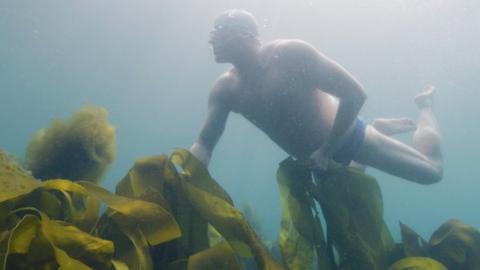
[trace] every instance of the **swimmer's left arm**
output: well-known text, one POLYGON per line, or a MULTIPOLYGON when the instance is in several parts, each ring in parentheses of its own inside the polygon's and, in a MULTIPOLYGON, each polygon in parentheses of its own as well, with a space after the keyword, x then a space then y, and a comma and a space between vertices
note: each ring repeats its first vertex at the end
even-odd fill
POLYGON ((311 46, 305 46, 305 62, 308 68, 306 79, 311 82, 313 87, 337 97, 339 101, 339 105, 333 126, 331 131, 323 146, 312 154, 314 161, 319 159, 320 162, 325 164, 329 158, 333 157, 334 151, 338 148, 339 140, 349 128, 355 120, 366 99, 366 95, 360 83, 346 70, 334 61, 323 55, 311 46), (322 161, 321 159, 327 159, 322 161))

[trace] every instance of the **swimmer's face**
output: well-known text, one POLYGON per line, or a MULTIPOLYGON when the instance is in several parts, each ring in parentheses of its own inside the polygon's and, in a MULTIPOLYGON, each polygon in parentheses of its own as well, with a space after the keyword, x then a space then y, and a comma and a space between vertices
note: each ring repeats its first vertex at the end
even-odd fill
POLYGON ((210 33, 209 45, 210 44, 213 50, 215 61, 219 63, 225 63, 231 61, 233 58, 242 53, 242 48, 244 48, 247 41, 248 34, 240 30, 230 27, 219 24, 216 24, 210 33))

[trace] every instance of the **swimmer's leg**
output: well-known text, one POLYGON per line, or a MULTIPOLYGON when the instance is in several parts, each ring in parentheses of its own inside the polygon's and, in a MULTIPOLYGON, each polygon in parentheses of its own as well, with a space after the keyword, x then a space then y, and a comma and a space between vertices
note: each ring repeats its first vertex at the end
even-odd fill
POLYGON ((388 136, 415 131, 417 127, 414 121, 408 118, 379 118, 372 121, 372 126, 378 131, 388 136))
POLYGON ((433 98, 435 92, 433 87, 427 87, 415 97, 415 102, 419 110, 419 117, 417 127, 413 137, 415 146, 411 147, 401 142, 383 134, 372 126, 367 126, 365 140, 354 160, 360 163, 374 167, 386 172, 414 182, 425 184, 430 184, 440 181, 443 175, 443 169, 439 130, 432 110, 433 98))
MULTIPOLYGON (((372 122, 371 126, 381 133, 388 136, 415 131, 417 127, 414 121, 408 118, 377 118, 372 122)), ((360 169, 364 171, 366 168, 366 166, 360 163, 352 160, 349 166, 354 167, 360 169)))

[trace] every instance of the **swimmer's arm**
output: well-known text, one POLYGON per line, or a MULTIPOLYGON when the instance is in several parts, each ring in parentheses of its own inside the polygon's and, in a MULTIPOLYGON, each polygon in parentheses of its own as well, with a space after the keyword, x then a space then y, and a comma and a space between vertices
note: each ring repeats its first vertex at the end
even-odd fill
POLYGON ((206 166, 208 166, 214 148, 223 133, 230 110, 223 97, 222 82, 217 82, 209 97, 208 110, 207 118, 200 132, 200 135, 190 148, 190 152, 206 166))
POLYGON ((339 101, 339 105, 333 126, 331 131, 323 146, 320 150, 326 158, 331 157, 338 147, 339 141, 355 120, 366 99, 366 95, 360 83, 347 71, 337 63, 313 49, 313 51, 306 53, 314 55, 308 55, 307 59, 311 59, 309 64, 313 73, 311 74, 312 82, 314 87, 337 97, 339 101))

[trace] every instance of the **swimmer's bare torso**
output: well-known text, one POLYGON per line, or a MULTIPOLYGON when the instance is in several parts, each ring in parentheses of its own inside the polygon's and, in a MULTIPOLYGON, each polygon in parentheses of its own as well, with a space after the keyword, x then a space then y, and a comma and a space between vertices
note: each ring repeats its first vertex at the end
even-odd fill
MULTIPOLYGON (((318 70, 315 66, 314 59, 308 59, 309 54, 316 54, 313 48, 304 42, 295 40, 276 40, 262 46, 258 56, 259 61, 258 70, 240 73, 235 67, 224 73, 218 80, 211 94, 211 100, 216 100, 223 103, 228 110, 239 113, 264 132, 287 153, 298 158, 306 158, 324 143, 332 127, 338 107, 338 101, 332 96, 318 89, 318 70)), ((348 137, 352 127, 342 136, 348 137)))

